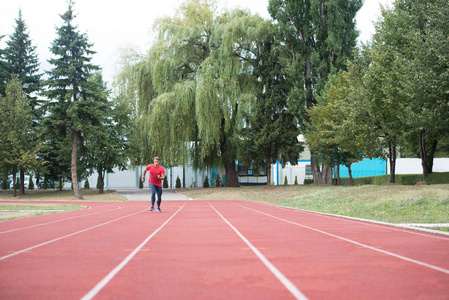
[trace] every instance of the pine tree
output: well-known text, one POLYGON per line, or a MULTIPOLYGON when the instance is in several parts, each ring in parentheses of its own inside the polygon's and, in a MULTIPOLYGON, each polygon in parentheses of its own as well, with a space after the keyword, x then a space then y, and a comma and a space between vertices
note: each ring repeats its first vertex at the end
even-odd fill
POLYGON ((86 98, 86 102, 90 101, 87 106, 89 111, 83 114, 90 114, 89 122, 83 123, 83 146, 80 154, 84 158, 86 168, 92 172, 95 170, 98 172, 100 181, 99 192, 103 194, 104 188, 104 178, 106 172, 113 173, 116 166, 121 170, 125 169, 127 165, 127 152, 128 144, 126 138, 129 128, 129 116, 130 112, 124 104, 118 100, 110 101, 108 99, 110 93, 107 88, 100 73, 95 73, 88 79, 96 88, 93 94, 86 98))
POLYGON ((9 66, 9 73, 15 75, 21 83, 22 87, 30 101, 30 105, 33 112, 33 120, 36 122, 40 115, 37 109, 39 105, 36 94, 41 88, 41 74, 38 73, 40 65, 36 51, 36 46, 33 46, 28 32, 26 23, 22 18, 21 10, 19 10, 18 18, 14 21, 16 21, 15 31, 7 42, 7 47, 5 50, 5 57, 9 66))
MULTIPOLYGON (((0 49, 0 96, 4 96, 5 94, 5 90, 7 82, 11 77, 9 73, 9 69, 5 56, 5 51, 4 49, 0 49)), ((0 35, 0 41, 5 38, 5 35, 0 35)))
POLYGON ((49 104, 50 114, 47 120, 49 124, 59 129, 59 131, 70 138, 72 148, 71 153, 71 178, 75 195, 79 199, 83 199, 79 188, 78 181, 77 167, 78 163, 78 149, 84 126, 91 116, 88 105, 90 100, 87 100, 95 89, 95 85, 88 81, 91 72, 100 68, 90 63, 92 56, 95 52, 89 49, 94 45, 88 42, 87 34, 81 34, 78 29, 73 23, 75 16, 73 9, 73 1, 69 0, 68 10, 61 17, 64 23, 57 30, 57 36, 49 50, 56 56, 48 61, 55 67, 48 74, 49 78, 46 82, 48 89, 46 93, 47 97, 52 101, 49 104))

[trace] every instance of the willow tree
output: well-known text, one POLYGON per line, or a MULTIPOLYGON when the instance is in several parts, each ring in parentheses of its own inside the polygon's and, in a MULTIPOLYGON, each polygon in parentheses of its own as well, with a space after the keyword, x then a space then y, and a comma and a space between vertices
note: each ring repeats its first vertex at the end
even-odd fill
POLYGON ((252 98, 249 93, 254 82, 253 69, 249 60, 253 53, 255 33, 261 23, 266 22, 261 18, 241 10, 226 11, 219 13, 215 2, 204 0, 188 0, 181 5, 174 16, 159 19, 155 24, 154 29, 157 38, 148 53, 125 67, 119 79, 123 89, 128 88, 136 92, 127 94, 137 97, 137 119, 143 126, 148 135, 149 148, 151 153, 162 157, 166 165, 174 165, 186 163, 189 159, 193 161, 195 167, 214 166, 220 165, 225 167, 228 186, 239 186, 235 163, 239 142, 238 129, 241 124, 241 108, 252 98))

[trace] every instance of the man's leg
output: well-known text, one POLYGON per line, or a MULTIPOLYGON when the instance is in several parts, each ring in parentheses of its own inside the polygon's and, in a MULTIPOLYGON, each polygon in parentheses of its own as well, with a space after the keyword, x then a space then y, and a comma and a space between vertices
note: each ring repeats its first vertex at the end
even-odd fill
POLYGON ((162 199, 162 186, 158 186, 156 187, 157 189, 157 194, 158 198, 157 202, 158 208, 160 211, 160 207, 162 199))
POLYGON ((154 205, 156 198, 156 194, 157 190, 155 185, 154 184, 150 184, 150 188, 152 193, 151 198, 151 208, 154 209, 154 205))

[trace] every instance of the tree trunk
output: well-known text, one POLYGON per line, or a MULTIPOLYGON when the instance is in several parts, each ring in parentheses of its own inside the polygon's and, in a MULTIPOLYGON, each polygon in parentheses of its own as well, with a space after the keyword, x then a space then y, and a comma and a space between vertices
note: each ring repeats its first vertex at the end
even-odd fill
POLYGON ((393 143, 389 142, 389 153, 390 171, 390 183, 395 183, 395 173, 396 155, 396 146, 395 146, 391 144, 393 143))
POLYGON ((427 179, 428 171, 427 154, 426 152, 425 141, 425 134, 424 130, 422 130, 419 132, 419 136, 420 152, 421 160, 423 171, 424 180, 426 180, 427 179))
POLYGON ((17 171, 17 167, 14 167, 13 170, 13 193, 14 197, 17 197, 16 184, 17 171))
POLYGON ((337 163, 337 186, 340 186, 341 185, 340 170, 340 165, 341 164, 337 163))
POLYGON ((314 154, 312 154, 311 158, 311 162, 313 178, 314 184, 328 184, 332 185, 332 168, 329 166, 323 163, 320 170, 319 164, 316 161, 314 154))
POLYGON ((267 186, 271 186, 271 159, 269 159, 266 166, 267 168, 267 186))
POLYGON ((77 172, 77 159, 78 139, 78 131, 74 130, 73 129, 72 142, 72 147, 71 168, 71 174, 72 184, 74 192, 76 198, 80 199, 84 199, 83 198, 78 185, 77 172))
POLYGON ((433 167, 434 157, 438 141, 436 140, 434 140, 431 147, 430 153, 427 160, 428 170, 428 174, 431 174, 433 171, 433 167))
POLYGON ((21 169, 20 172, 20 194, 24 195, 25 193, 25 174, 24 170, 21 169))
POLYGON ((349 163, 348 166, 348 170, 350 182, 350 186, 351 186, 355 185, 353 184, 353 180, 351 166, 353 164, 349 163))
POLYGON ((234 161, 230 162, 225 162, 225 167, 227 186, 230 187, 240 187, 240 184, 238 180, 238 176, 237 172, 235 168, 236 166, 234 161))

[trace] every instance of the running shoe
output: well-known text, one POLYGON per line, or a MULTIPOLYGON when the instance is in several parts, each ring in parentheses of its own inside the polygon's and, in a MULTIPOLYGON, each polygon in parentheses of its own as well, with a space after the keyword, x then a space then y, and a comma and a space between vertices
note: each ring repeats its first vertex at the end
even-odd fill
POLYGON ((154 209, 154 207, 152 207, 148 210, 153 211, 154 209))
POLYGON ((156 211, 161 212, 161 209, 159 208, 156 209, 158 210, 156 211))

